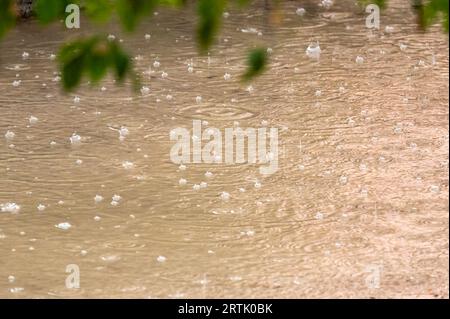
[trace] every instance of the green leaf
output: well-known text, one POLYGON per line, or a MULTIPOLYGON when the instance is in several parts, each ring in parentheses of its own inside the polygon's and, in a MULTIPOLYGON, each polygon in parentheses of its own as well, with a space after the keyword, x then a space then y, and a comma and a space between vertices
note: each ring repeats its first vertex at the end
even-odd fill
POLYGON ((214 40, 214 38, 220 27, 223 12, 225 8, 226 4, 226 0, 199 0, 198 3, 197 9, 199 16, 199 23, 197 31, 199 45, 202 52, 206 52, 214 40))
POLYGON ((12 0, 1 0, 0 3, 0 38, 4 36, 8 30, 14 26, 15 24, 16 18, 14 8, 14 1, 12 0))
POLYGON ((113 41, 109 41, 104 37, 94 36, 94 37, 83 39, 66 44, 60 51, 58 57, 62 74, 63 85, 65 90, 70 91, 80 84, 83 74, 87 74, 92 83, 96 84, 105 77, 109 70, 113 71, 118 81, 122 83, 127 75, 134 75, 130 56, 124 52, 117 42, 113 41))
POLYGON ((93 20, 99 22, 104 22, 108 21, 111 17, 112 13, 114 10, 115 0, 86 0, 84 3, 84 7, 87 15, 93 20))
POLYGON ((366 6, 370 4, 374 4, 378 6, 381 9, 385 9, 387 6, 386 0, 359 0, 360 5, 366 6))
POLYGON ((78 86, 81 81, 82 76, 84 67, 85 54, 81 54, 68 61, 63 65, 62 70, 62 77, 64 89, 69 91, 78 86))
POLYGON ((420 26, 424 29, 428 28, 431 25, 435 22, 439 15, 442 15, 442 24, 445 32, 449 32, 449 0, 433 0, 427 1, 424 5, 421 0, 416 0, 414 7, 417 12, 420 26))
POLYGON ((98 42, 87 52, 86 69, 88 70, 90 78, 93 83, 96 83, 104 77, 107 72, 108 67, 111 63, 111 59, 107 42, 98 42))
POLYGON ((157 4, 158 0, 117 0, 116 2, 117 12, 119 16, 121 22, 124 28, 128 31, 133 31, 140 19, 146 15, 151 13, 157 4))
POLYGON ((263 72, 266 67, 268 61, 268 57, 267 50, 264 48, 259 48, 252 50, 249 54, 247 60, 247 69, 243 76, 243 80, 247 81, 258 75, 263 72))
POLYGON ((122 50, 116 43, 113 43, 111 48, 112 60, 113 60, 116 77, 116 79, 120 82, 122 82, 126 75, 126 74, 131 72, 131 60, 129 56, 124 52, 122 50))
POLYGON ((51 22, 55 21, 65 16, 65 10, 67 3, 68 5, 68 0, 36 0, 34 6, 34 10, 37 16, 38 20, 42 23, 47 24, 51 22))

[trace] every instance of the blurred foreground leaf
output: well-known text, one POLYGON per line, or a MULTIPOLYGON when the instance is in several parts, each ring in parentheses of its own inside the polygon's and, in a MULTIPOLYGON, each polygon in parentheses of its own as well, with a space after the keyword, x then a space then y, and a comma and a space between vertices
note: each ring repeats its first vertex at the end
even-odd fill
POLYGON ((36 0, 34 4, 34 11, 38 19, 42 23, 47 24, 49 23, 65 17, 65 7, 71 3, 67 0, 36 0))
POLYGON ((110 19, 115 7, 115 0, 84 0, 84 7, 88 16, 93 20, 97 22, 106 22, 110 19))
POLYGON ((418 14, 419 20, 419 25, 424 29, 425 29, 434 23, 440 14, 442 15, 442 24, 445 32, 449 33, 449 0, 430 0, 425 2, 425 4, 421 1, 416 0, 414 6, 418 14))
POLYGON ((89 38, 80 40, 67 44, 60 50, 58 58, 62 75, 63 86, 65 90, 70 91, 79 85, 84 74, 88 76, 91 82, 95 84, 105 77, 109 70, 113 71, 118 82, 123 82, 127 75, 131 76, 133 80, 134 75, 130 58, 122 49, 116 41, 109 41, 104 38, 96 36, 89 38))
POLYGON ((136 26, 143 16, 152 13, 154 9, 158 3, 158 0, 116 0, 117 12, 123 27, 128 31, 133 31, 136 26))
POLYGON ((218 31, 220 27, 221 23, 222 15, 226 5, 226 0, 199 0, 198 3, 197 9, 199 17, 199 24, 197 29, 197 33, 200 50, 203 52, 206 52, 213 42, 214 38, 218 31))
POLYGON ((385 9, 387 5, 386 0, 360 0, 358 1, 361 5, 366 6, 370 4, 374 4, 378 6, 381 9, 385 9))
POLYGON ((268 61, 268 57, 267 50, 264 48, 259 48, 252 50, 249 54, 247 60, 247 69, 243 76, 243 81, 247 81, 258 75, 264 71, 266 67, 268 61))
POLYGON ((0 38, 4 36, 8 30, 14 26, 15 24, 16 17, 16 13, 14 9, 14 0, 1 0, 0 3, 0 38))

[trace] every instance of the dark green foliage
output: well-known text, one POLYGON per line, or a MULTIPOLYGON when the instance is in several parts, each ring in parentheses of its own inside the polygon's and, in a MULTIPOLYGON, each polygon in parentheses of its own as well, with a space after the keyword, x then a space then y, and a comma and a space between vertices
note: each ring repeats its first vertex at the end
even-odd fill
POLYGON ((80 84, 83 76, 86 73, 92 83, 96 83, 104 77, 110 68, 115 73, 116 79, 121 83, 127 75, 133 75, 131 61, 130 57, 125 53, 115 41, 108 41, 106 38, 94 37, 86 39, 80 40, 65 45, 59 52, 59 61, 62 72, 62 78, 64 89, 70 91, 80 84))
POLYGON ((203 53, 206 52, 213 42, 215 36, 220 28, 222 17, 226 4, 226 0, 199 0, 198 3, 197 9, 199 17, 199 22, 197 31, 198 41, 200 49, 203 53))
POLYGON ((14 0, 1 0, 0 3, 0 38, 5 35, 7 31, 15 25, 16 15, 15 17, 14 4, 14 0))
POLYGON ((84 7, 87 14, 91 19, 97 22, 107 22, 111 17, 114 10, 115 0, 97 0, 95 1, 84 1, 84 7))
POLYGON ((418 14, 419 23, 422 28, 425 29, 435 22, 440 14, 442 15, 442 24, 444 29, 448 34, 449 30, 449 0, 433 0, 425 1, 425 3, 415 0, 415 8, 418 14))
POLYGON ((362 5, 366 6, 370 4, 374 4, 378 6, 381 10, 382 9, 386 8, 386 0, 359 0, 358 2, 362 5))
POLYGON ((116 0, 116 7, 117 13, 123 26, 125 30, 129 31, 133 31, 136 26, 142 17, 151 13, 152 13, 158 2, 157 0, 116 0))
POLYGON ((66 13, 65 14, 65 9, 67 5, 71 3, 67 0, 36 0, 34 6, 34 10, 39 21, 45 24, 55 21, 64 17, 66 13))
POLYGON ((247 68, 246 72, 243 76, 243 80, 247 81, 258 75, 263 72, 266 67, 268 58, 267 51, 265 48, 259 48, 252 50, 249 54, 247 60, 247 68))

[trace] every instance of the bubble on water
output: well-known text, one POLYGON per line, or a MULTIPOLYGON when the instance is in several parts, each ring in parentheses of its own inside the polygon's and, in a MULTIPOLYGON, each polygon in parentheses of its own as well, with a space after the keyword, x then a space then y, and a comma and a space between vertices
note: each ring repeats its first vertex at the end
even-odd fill
POLYGON ((82 256, 86 256, 88 252, 85 250, 81 250, 80 253, 82 256))
POLYGON ((100 221, 101 219, 101 217, 99 216, 95 216, 94 219, 96 221, 100 221))
POLYGON ((118 202, 123 198, 119 195, 115 194, 112 196, 112 200, 118 202))
POLYGON ((324 214, 321 212, 317 212, 315 216, 315 219, 320 220, 322 220, 324 218, 324 214))
POLYGON ((202 181, 200 184, 200 188, 207 188, 208 184, 206 182, 202 181))
POLYGON ((129 135, 129 131, 127 127, 123 126, 120 126, 122 127, 118 130, 119 134, 119 139, 121 140, 125 139, 126 136, 129 135))
POLYGON ((314 42, 316 43, 311 43, 307 48, 305 52, 307 56, 311 59, 320 60, 321 50, 319 43, 320 42, 314 42))
POLYGON ((163 79, 168 77, 168 73, 167 73, 163 71, 161 75, 161 76, 163 79))
POLYGON ((211 178, 213 175, 213 173, 209 171, 208 171, 204 174, 206 178, 211 178))
POLYGON ((150 34, 145 34, 144 38, 146 39, 144 40, 148 40, 152 37, 151 36, 150 34))
POLYGON ((122 161, 122 167, 125 169, 130 169, 134 168, 134 164, 132 162, 128 161, 124 161, 123 163, 122 161))
POLYGON ((364 58, 361 56, 357 56, 355 60, 356 63, 359 64, 363 64, 364 62, 364 58))
POLYGON ((55 227, 63 230, 67 230, 71 228, 73 226, 70 223, 66 222, 62 222, 56 225, 55 226, 55 227))
POLYGON ((159 68, 160 66, 160 62, 158 61, 154 61, 153 66, 155 68, 159 68))
POLYGON ((101 203, 99 202, 103 201, 104 197, 100 195, 96 194, 94 198, 94 201, 97 203, 101 203))
POLYGON ((14 139, 15 135, 15 133, 11 131, 8 130, 5 134, 6 135, 4 135, 7 140, 11 140, 14 139))
POLYGON ((231 79, 231 75, 229 73, 225 73, 224 76, 224 78, 226 81, 231 79))
POLYGON ((359 168, 361 172, 366 172, 367 170, 367 165, 363 163, 361 164, 360 164, 359 168))
POLYGON ((56 55, 54 54, 50 54, 49 59, 52 61, 56 59, 56 55))
POLYGON ((300 16, 303 16, 306 12, 307 11, 303 8, 297 8, 296 10, 296 14, 300 16))
POLYGON ((240 281, 243 279, 241 278, 243 277, 239 276, 235 275, 237 276, 230 276, 229 278, 230 280, 235 282, 240 281))
POLYGON ((115 262, 120 260, 121 259, 120 256, 116 255, 104 255, 100 257, 102 261, 109 262, 115 262))
POLYGON ((162 263, 166 261, 168 259, 166 257, 161 255, 162 256, 159 256, 155 259, 159 262, 162 263))
POLYGON ((387 25, 389 26, 386 26, 384 31, 386 32, 384 33, 393 33, 394 31, 394 27, 387 25))
POLYGON ((172 100, 173 98, 173 96, 169 94, 167 95, 166 96, 167 101, 168 100, 172 100))
POLYGON ((333 5, 334 1, 332 0, 322 0, 320 5, 325 8, 328 9, 333 5))
POLYGON ((81 99, 80 98, 79 96, 75 96, 73 100, 74 103, 79 103, 81 99))
POLYGON ((28 120, 29 120, 29 123, 33 125, 34 123, 35 125, 38 121, 38 118, 32 115, 31 115, 28 120))
POLYGON ((80 159, 77 159, 76 162, 77 165, 80 165, 84 162, 80 159))
POLYGON ((187 167, 185 166, 187 165, 181 164, 180 163, 179 170, 181 171, 185 171, 187 167))
POLYGON ((401 44, 400 42, 399 47, 401 51, 405 51, 407 49, 407 45, 406 45, 402 43, 401 44))
POLYGON ((268 53, 266 54, 270 54, 269 55, 273 53, 273 49, 269 47, 270 48, 267 48, 266 52, 268 53))
POLYGON ((224 191, 220 194, 221 199, 224 201, 228 201, 230 198, 231 197, 229 193, 224 191))
POLYGON ((14 282, 16 278, 12 275, 8 276, 8 281, 9 283, 13 283, 14 282))
POLYGON ((186 185, 187 184, 187 180, 183 178, 182 177, 179 181, 179 185, 182 186, 186 185))
POLYGON ((356 123, 354 119, 350 118, 347 119, 347 124, 350 126, 354 126, 356 123))
POLYGON ((12 82, 12 84, 14 87, 18 87, 21 83, 21 80, 16 80, 12 82))
POLYGON ((230 12, 225 12, 221 15, 225 18, 228 18, 230 14, 228 13, 230 12))
POLYGON ((368 195, 368 189, 363 187, 363 189, 362 187, 360 193, 362 197, 367 197, 368 195))
POLYGON ((316 90, 315 95, 316 97, 320 97, 322 95, 322 91, 320 90, 316 90))
POLYGON ((150 92, 150 88, 146 86, 143 86, 140 91, 142 95, 145 95, 149 93, 150 92))
POLYGON ((81 143, 81 139, 80 135, 78 135, 75 133, 73 133, 71 137, 69 139, 72 145, 73 144, 77 144, 81 143))
POLYGON ((20 287, 13 287, 15 288, 10 288, 9 292, 10 291, 12 293, 19 293, 24 291, 24 288, 20 287))
POLYGON ((430 189, 430 192, 435 193, 439 193, 440 191, 440 187, 437 185, 431 185, 429 189, 430 189))
POLYGON ((108 40, 110 41, 114 41, 116 38, 116 36, 112 34, 109 34, 107 37, 108 40))
POLYGON ((39 204, 37 207, 38 211, 44 211, 46 208, 46 206, 42 204, 39 204))
POLYGON ((0 204, 0 208, 1 212, 6 212, 16 214, 14 213, 19 213, 21 206, 13 202, 6 202, 8 203, 0 204))
POLYGON ((254 187, 257 189, 261 188, 262 186, 262 184, 258 181, 257 181, 254 183, 254 187))
POLYGON ((201 186, 200 188, 200 185, 196 184, 193 185, 193 190, 197 191, 200 190, 201 186))
POLYGON ((254 236, 255 232, 254 230, 247 230, 242 232, 241 233, 241 234, 249 236, 254 236))
POLYGON ((240 189, 239 187, 239 192, 244 193, 246 192, 246 189, 241 187, 240 189))
POLYGON ((348 177, 344 175, 343 175, 339 177, 339 183, 343 185, 347 184, 348 180, 348 177))
POLYGON ((196 99, 196 103, 201 103, 202 101, 202 97, 201 96, 197 96, 196 99))
POLYGON ((187 69, 189 73, 193 73, 194 69, 192 66, 188 66, 188 69, 187 69))
POLYGON ((23 52, 22 55, 23 60, 24 59, 28 59, 29 57, 29 53, 27 52, 23 52))

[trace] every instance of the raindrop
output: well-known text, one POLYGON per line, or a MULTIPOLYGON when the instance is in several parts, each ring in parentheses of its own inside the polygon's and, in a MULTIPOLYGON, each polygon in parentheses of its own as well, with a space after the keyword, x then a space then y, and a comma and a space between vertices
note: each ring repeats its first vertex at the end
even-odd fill
POLYGON ((69 223, 67 222, 63 222, 61 223, 60 223, 54 226, 56 227, 63 230, 67 230, 73 226, 69 223))
POLYGON ((306 50, 306 54, 309 58, 317 60, 319 60, 321 52, 321 48, 320 47, 319 42, 315 42, 317 43, 312 43, 308 46, 306 50))

